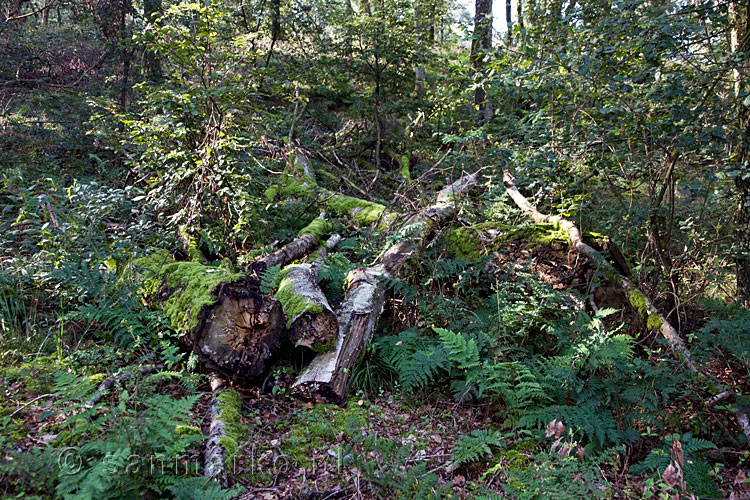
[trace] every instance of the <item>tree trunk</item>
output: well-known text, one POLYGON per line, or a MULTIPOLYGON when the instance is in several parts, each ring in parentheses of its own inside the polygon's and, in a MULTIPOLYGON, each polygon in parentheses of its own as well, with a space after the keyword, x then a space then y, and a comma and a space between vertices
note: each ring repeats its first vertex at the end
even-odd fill
MULTIPOLYGON (((486 52, 491 48, 492 32, 492 0, 476 0, 475 7, 474 29, 472 41, 470 57, 471 63, 475 73, 475 78, 482 78, 486 73, 486 65, 484 59, 486 52)), ((480 86, 475 89, 474 96, 474 109, 479 112, 478 117, 480 121, 485 117, 484 112, 485 108, 486 96, 484 89, 480 86)))
MULTIPOLYGON (((154 51, 147 48, 144 55, 146 70, 150 79, 154 81, 160 80, 162 76, 161 62, 158 54, 154 51)), ((153 26, 160 15, 162 10, 162 0, 144 0, 144 16, 148 24, 153 26)))
POLYGON ((376 265, 368 268, 358 268, 349 273, 347 280, 349 286, 344 301, 338 311, 339 332, 336 347, 331 351, 318 355, 292 384, 292 395, 307 400, 342 402, 348 392, 352 370, 363 349, 371 340, 376 324, 384 306, 385 290, 381 278, 396 277, 407 260, 417 254, 427 238, 442 224, 455 214, 457 198, 468 191, 477 181, 476 175, 467 175, 440 191, 435 202, 422 211, 407 219, 403 226, 413 228, 411 233, 387 249, 376 265))
POLYGON ((303 256, 317 245, 321 218, 302 230, 307 232, 277 251, 253 264, 251 274, 235 273, 223 268, 207 266, 199 262, 174 262, 167 252, 158 253, 135 262, 135 278, 143 282, 147 301, 154 305, 160 305, 169 317, 172 327, 183 335, 204 366, 231 380, 250 381, 264 374, 268 360, 286 340, 284 311, 280 300, 261 292, 259 275, 273 265, 285 265, 303 256))
MULTIPOLYGON (((750 308, 750 157, 750 108, 743 103, 743 95, 747 87, 747 75, 743 65, 733 70, 733 89, 737 104, 737 112, 741 137, 737 146, 736 155, 739 172, 735 179, 735 187, 737 191, 737 211, 735 215, 735 256, 737 283, 737 292, 738 298, 743 307, 750 308)), ((746 4, 741 4, 733 0, 729 5, 730 41, 731 52, 745 52, 749 49, 748 34, 750 19, 750 7, 746 4)))
POLYGON ((425 0, 414 0, 415 27, 415 32, 417 44, 416 56, 417 64, 415 68, 415 89, 418 96, 422 96, 425 92, 426 70, 424 65, 425 57, 425 50, 430 44, 429 40, 430 34, 426 23, 430 21, 427 15, 427 5, 425 5, 425 0))
POLYGON ((513 45, 512 29, 513 24, 512 17, 512 7, 511 0, 506 0, 505 6, 506 16, 507 38, 507 43, 509 47, 513 45))

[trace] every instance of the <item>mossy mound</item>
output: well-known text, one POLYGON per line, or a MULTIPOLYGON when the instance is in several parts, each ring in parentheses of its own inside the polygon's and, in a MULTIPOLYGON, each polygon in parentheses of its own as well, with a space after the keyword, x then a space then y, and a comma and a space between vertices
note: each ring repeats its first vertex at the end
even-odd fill
POLYGON ((566 233, 554 224, 537 224, 521 227, 509 226, 492 222, 487 222, 469 226, 453 228, 446 233, 446 250, 449 256, 457 258, 476 260, 500 250, 505 244, 515 241, 525 241, 532 245, 568 241, 566 233))
POLYGON ((167 292, 169 296, 163 304, 163 309, 170 319, 172 327, 178 332, 191 333, 198 324, 200 313, 203 309, 216 303, 217 298, 214 292, 220 284, 236 282, 245 275, 238 273, 234 273, 223 267, 206 266, 198 262, 174 262, 171 256, 165 251, 158 251, 151 255, 137 260, 135 266, 139 269, 138 276, 144 284, 144 292, 146 296, 156 296, 167 292))
POLYGON ((288 456, 299 466, 309 468, 313 463, 314 450, 319 446, 327 447, 337 442, 337 437, 343 434, 351 437, 362 428, 366 426, 369 419, 369 412, 366 406, 352 399, 344 410, 339 405, 321 404, 309 409, 302 409, 297 412, 291 423, 291 427, 284 439, 282 450, 286 456, 288 456))

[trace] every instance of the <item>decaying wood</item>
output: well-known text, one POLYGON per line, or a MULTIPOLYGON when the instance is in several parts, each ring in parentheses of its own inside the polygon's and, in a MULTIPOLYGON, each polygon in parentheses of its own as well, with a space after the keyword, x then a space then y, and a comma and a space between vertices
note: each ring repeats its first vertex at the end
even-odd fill
MULTIPOLYGON (((278 265, 283 266, 306 255, 319 244, 318 236, 308 233, 300 235, 292 241, 269 255, 252 264, 251 269, 257 275, 269 268, 278 265)), ((322 212, 318 219, 325 220, 325 214, 322 212)))
POLYGON ((504 182, 507 192, 521 210, 537 223, 551 223, 558 227, 566 233, 572 246, 581 253, 589 257, 598 265, 615 274, 617 281, 629 298, 633 293, 638 294, 638 298, 644 302, 644 311, 647 316, 656 316, 660 322, 659 330, 672 349, 691 370, 695 370, 690 353, 677 331, 666 318, 654 305, 634 284, 621 274, 605 259, 603 255, 585 242, 580 232, 573 222, 559 216, 552 216, 541 213, 521 194, 512 175, 506 170, 504 174, 504 182))
POLYGON ((297 397, 309 400, 340 402, 344 400, 349 388, 351 372, 364 347, 370 342, 378 319, 383 309, 385 298, 385 289, 381 278, 397 276, 406 261, 417 253, 432 232, 457 212, 456 199, 477 183, 476 175, 466 175, 439 192, 435 203, 406 220, 404 227, 407 231, 402 240, 388 248, 373 267, 358 268, 350 272, 347 278, 349 284, 345 298, 338 311, 339 332, 336 347, 331 351, 318 355, 293 383, 291 393, 297 397))
POLYGON ((210 417, 209 432, 204 455, 204 476, 214 481, 220 482, 222 486, 227 486, 227 475, 225 465, 225 461, 226 451, 221 443, 221 438, 227 434, 225 428, 226 424, 222 418, 222 412, 218 398, 219 395, 226 385, 224 380, 216 374, 211 374, 210 381, 212 396, 210 410, 210 417))
POLYGON ((316 236, 312 234, 306 234, 296 238, 291 242, 260 260, 254 263, 252 267, 254 272, 261 272, 271 267, 278 265, 284 265, 295 260, 300 258, 308 253, 318 244, 318 240, 316 236))
MULTIPOLYGON (((261 292, 259 274, 269 267, 286 264, 305 255, 318 244, 318 232, 314 234, 303 234, 277 251, 255 263, 251 274, 233 273, 223 268, 203 265, 200 261, 200 253, 195 247, 191 253, 196 255, 196 260, 188 262, 174 262, 169 255, 155 254, 145 265, 156 278, 158 292, 146 298, 153 303, 161 303, 176 331, 183 333, 204 366, 230 380, 249 381, 264 375, 268 360, 286 342, 285 329, 286 323, 281 303, 274 297, 261 292)), ((327 226, 323 214, 304 230, 311 231, 327 226)), ((194 246, 186 234, 185 240, 188 248, 194 246)))
POLYGON ((341 236, 335 235, 326 241, 326 245, 316 252, 314 261, 310 263, 294 264, 284 269, 284 276, 279 287, 279 292, 275 296, 281 303, 287 315, 287 326, 289 330, 289 338, 293 345, 324 350, 334 344, 338 331, 338 321, 336 315, 318 284, 318 272, 327 254, 328 250, 334 248, 341 240, 341 236), (290 294, 294 296, 294 310, 284 302, 290 298, 290 294))
MULTIPOLYGON (((537 223, 551 223, 565 231, 572 246, 581 253, 587 256, 598 265, 609 272, 615 284, 619 286, 628 298, 636 294, 639 302, 643 304, 640 311, 649 318, 656 317, 660 323, 659 330, 679 360, 683 362, 706 385, 713 395, 708 404, 716 404, 719 400, 727 399, 734 394, 733 390, 728 390, 715 378, 699 370, 692 360, 691 353, 676 330, 662 313, 655 306, 650 299, 629 280, 621 274, 606 260, 602 254, 584 242, 580 232, 573 222, 561 217, 542 214, 521 194, 512 175, 506 170, 504 174, 504 182, 507 192, 521 210, 537 223)), ((736 407, 736 415, 737 421, 745 434, 750 437, 750 422, 744 409, 736 407)))
POLYGON ((267 362, 283 343, 284 337, 284 317, 281 305, 275 298, 260 292, 258 280, 246 277, 238 281, 222 284, 213 292, 217 298, 216 303, 203 309, 198 324, 192 335, 193 348, 205 366, 232 380, 245 380, 254 379, 264 374, 267 362))

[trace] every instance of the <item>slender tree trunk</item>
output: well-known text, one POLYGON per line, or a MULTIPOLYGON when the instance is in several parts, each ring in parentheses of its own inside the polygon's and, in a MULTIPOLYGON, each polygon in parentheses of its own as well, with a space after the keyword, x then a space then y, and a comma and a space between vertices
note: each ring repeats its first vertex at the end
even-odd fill
POLYGON ((414 4, 415 18, 415 27, 417 42, 417 49, 416 53, 417 65, 415 69, 415 88, 417 95, 423 95, 425 92, 426 70, 424 64, 426 47, 430 45, 429 39, 430 35, 426 23, 430 22, 427 16, 427 7, 424 0, 415 0, 414 4))
MULTIPOLYGON (((736 154, 737 162, 741 170, 735 181, 738 197, 737 211, 735 215, 735 244, 738 246, 735 259, 736 266, 738 298, 744 307, 750 308, 750 179, 745 177, 749 174, 747 165, 750 160, 750 109, 742 103, 747 86, 747 73, 744 68, 747 64, 743 64, 733 70, 734 92, 737 103, 739 125, 742 132, 740 141, 737 147, 736 154)), ((730 47, 732 52, 744 52, 748 50, 747 36, 750 20, 748 4, 734 1, 729 4, 730 38, 730 47)))
POLYGON ((277 41, 281 39, 281 25, 280 14, 281 0, 271 0, 271 31, 272 43, 277 41))
MULTIPOLYGON (((474 29, 470 57, 472 66, 477 77, 486 73, 484 58, 485 53, 491 48, 492 26, 492 0, 476 0, 475 8, 474 29)), ((486 118, 485 112, 486 96, 483 88, 479 87, 475 90, 474 97, 474 109, 479 112, 478 119, 486 118)))
MULTIPOLYGON (((147 49, 145 55, 145 62, 146 70, 150 79, 156 81, 160 79, 162 75, 161 62, 156 52, 152 50, 147 49)), ((144 0, 144 14, 147 22, 153 25, 161 13, 162 7, 162 0, 144 0)))
POLYGON ((132 3, 128 0, 123 0, 120 5, 121 10, 120 15, 120 31, 119 29, 121 60, 122 64, 121 85, 120 105, 123 110, 126 107, 129 93, 129 80, 131 65, 131 61, 132 51, 129 50, 130 33, 127 24, 127 17, 130 13, 132 9, 132 3))
POLYGON ((509 47, 513 45, 512 28, 513 24, 512 17, 512 4, 511 0, 506 0, 505 6, 506 14, 507 38, 507 43, 509 47))

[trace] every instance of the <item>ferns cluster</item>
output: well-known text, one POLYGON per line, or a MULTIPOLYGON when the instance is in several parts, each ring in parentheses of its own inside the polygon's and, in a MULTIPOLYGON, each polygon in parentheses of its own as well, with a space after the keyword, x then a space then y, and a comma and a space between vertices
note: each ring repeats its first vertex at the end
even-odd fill
POLYGON ((472 431, 469 435, 463 435, 458 438, 451 455, 452 461, 458 466, 473 463, 492 455, 492 447, 502 447, 504 443, 498 431, 485 429, 477 429, 472 431))
MULTIPOLYGON (((486 300, 488 307, 467 320, 454 317, 445 322, 461 328, 406 329, 398 334, 380 337, 375 344, 380 358, 396 372, 401 386, 407 390, 419 390, 438 383, 449 383, 456 399, 488 398, 501 402, 505 412, 518 428, 542 429, 551 419, 562 419, 578 438, 604 446, 633 443, 639 437, 635 422, 657 422, 657 404, 653 391, 659 386, 664 398, 674 397, 672 384, 659 384, 666 365, 655 367, 633 356, 635 339, 605 326, 603 320, 614 312, 605 308, 592 317, 580 310, 573 318, 559 313, 571 307, 570 299, 527 277, 523 283, 497 283, 494 294, 486 300), (541 295, 546 303, 533 305, 533 299, 541 295), (531 336, 541 340, 518 346, 531 336)), ((432 318, 442 318, 453 305, 448 301, 444 307, 437 306, 428 312, 432 318)))
MULTIPOLYGON (((93 499, 101 500, 147 494, 164 497, 168 492, 177 498, 203 498, 228 499, 238 492, 222 490, 219 485, 198 477, 197 446, 204 440, 199 428, 194 425, 192 411, 200 395, 193 393, 181 398, 160 394, 152 390, 158 379, 182 377, 182 373, 162 372, 145 377, 135 376, 128 378, 118 393, 119 403, 102 412, 103 402, 93 406, 88 404, 98 385, 92 379, 64 372, 58 372, 55 393, 59 398, 56 404, 66 417, 58 437, 49 448, 59 454, 54 471, 55 495, 62 498, 93 499)), ((19 455, 17 466, 22 467, 31 457, 19 455)), ((137 367, 128 367, 133 373, 137 373, 137 367)))

